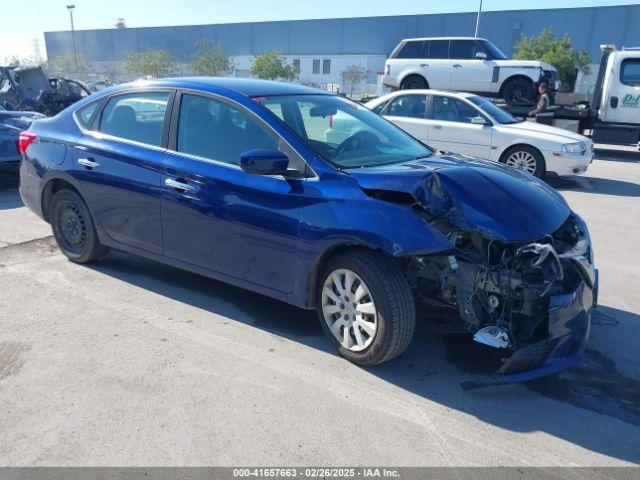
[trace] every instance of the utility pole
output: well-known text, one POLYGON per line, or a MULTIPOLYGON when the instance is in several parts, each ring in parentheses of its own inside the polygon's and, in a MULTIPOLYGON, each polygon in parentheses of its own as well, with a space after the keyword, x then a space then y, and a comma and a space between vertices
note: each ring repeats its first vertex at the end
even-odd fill
POLYGON ((478 38, 479 33, 480 21, 480 16, 481 18, 483 0, 480 0, 477 15, 475 31, 475 38, 478 38))
POLYGON ((68 5, 66 6, 68 10, 70 15, 70 19, 72 35, 72 39, 74 55, 74 62, 75 70, 77 73, 78 67, 77 48, 76 41, 74 23, 73 12, 75 8, 75 5, 68 5))

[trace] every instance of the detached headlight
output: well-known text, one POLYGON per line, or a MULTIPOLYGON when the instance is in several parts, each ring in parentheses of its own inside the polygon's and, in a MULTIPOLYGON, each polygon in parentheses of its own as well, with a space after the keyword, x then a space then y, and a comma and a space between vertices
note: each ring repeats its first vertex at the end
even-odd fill
POLYGON ((584 142, 578 142, 576 143, 566 144, 562 145, 561 149, 563 153, 576 154, 582 154, 586 151, 587 147, 586 143, 584 142))

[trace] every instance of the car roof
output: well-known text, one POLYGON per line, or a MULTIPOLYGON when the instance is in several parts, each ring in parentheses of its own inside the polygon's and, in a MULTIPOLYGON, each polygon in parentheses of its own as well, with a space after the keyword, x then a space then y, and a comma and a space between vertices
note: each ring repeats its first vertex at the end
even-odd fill
POLYGON ((465 98, 474 97, 478 95, 472 93, 447 90, 425 89, 413 89, 409 90, 399 90, 392 92, 388 93, 377 98, 371 102, 395 97, 399 96, 416 94, 427 95, 442 95, 461 98, 465 98))
POLYGON ((163 79, 143 80, 122 84, 110 88, 108 92, 115 92, 122 89, 129 89, 133 87, 148 88, 159 88, 163 87, 174 88, 185 88, 199 90, 211 90, 233 92, 250 97, 289 95, 318 94, 333 95, 329 92, 295 84, 272 81, 230 77, 180 77, 163 79))
POLYGON ((420 37, 418 38, 409 38, 402 40, 405 41, 417 41, 438 40, 485 40, 484 38, 470 37, 420 37))

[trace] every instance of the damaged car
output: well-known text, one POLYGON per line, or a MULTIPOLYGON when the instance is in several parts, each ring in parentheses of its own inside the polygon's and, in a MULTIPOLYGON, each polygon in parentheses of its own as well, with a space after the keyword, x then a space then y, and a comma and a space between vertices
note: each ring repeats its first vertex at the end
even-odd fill
POLYGON ((0 103, 0 185, 14 184, 17 179, 20 160, 19 141, 20 132, 28 128, 33 120, 44 118, 44 115, 36 112, 31 112, 13 111, 8 109, 0 103))
POLYGON ((22 66, 18 67, 0 67, 0 101, 14 110, 36 111, 48 116, 53 115, 91 94, 87 87, 78 81, 65 78, 48 78, 42 68, 38 66, 22 66))
POLYGON ((567 368, 581 361, 589 335, 591 313, 596 303, 598 281, 588 227, 556 191, 539 179, 505 165, 435 151, 366 108, 344 98, 306 87, 247 79, 182 78, 140 82, 104 89, 50 119, 37 121, 21 135, 21 195, 26 205, 50 224, 61 251, 74 263, 93 262, 114 249, 137 254, 315 311, 327 337, 342 356, 361 366, 377 365, 403 354, 412 339, 417 318, 416 302, 424 306, 420 313, 443 308, 479 342, 504 354, 498 373, 506 381, 527 380, 567 368), (332 143, 324 134, 337 113, 360 126, 348 137, 332 143))

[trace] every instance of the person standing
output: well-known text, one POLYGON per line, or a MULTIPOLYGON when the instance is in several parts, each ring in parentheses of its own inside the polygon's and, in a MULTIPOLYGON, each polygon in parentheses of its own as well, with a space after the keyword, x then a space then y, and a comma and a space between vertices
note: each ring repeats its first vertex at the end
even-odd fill
POLYGON ((535 109, 530 112, 529 116, 535 117, 539 114, 544 112, 550 107, 551 101, 549 94, 549 88, 547 83, 543 82, 538 86, 539 98, 535 109))

